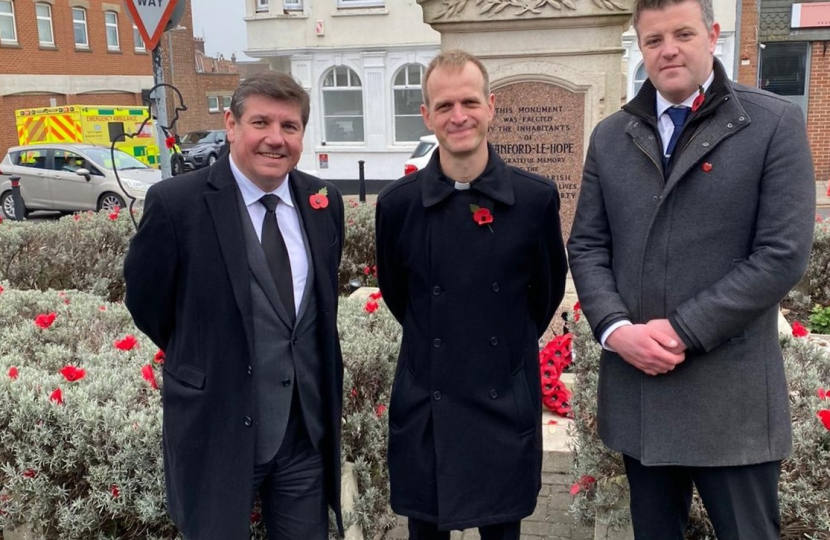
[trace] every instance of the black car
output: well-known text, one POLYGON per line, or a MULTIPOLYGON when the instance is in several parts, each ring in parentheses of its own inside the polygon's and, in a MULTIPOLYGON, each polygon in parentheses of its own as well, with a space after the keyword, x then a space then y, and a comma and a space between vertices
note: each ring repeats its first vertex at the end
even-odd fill
POLYGON ((179 143, 184 161, 185 170, 192 170, 212 165, 223 152, 226 139, 226 130, 203 130, 190 132, 184 135, 181 139, 179 143))

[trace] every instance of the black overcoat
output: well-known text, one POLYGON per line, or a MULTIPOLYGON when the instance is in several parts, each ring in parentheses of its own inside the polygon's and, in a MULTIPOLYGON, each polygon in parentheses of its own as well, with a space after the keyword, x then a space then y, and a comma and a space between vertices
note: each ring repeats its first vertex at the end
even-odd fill
POLYGON ((540 486, 542 448, 540 380, 537 345, 563 296, 567 268, 559 217, 559 196, 554 182, 506 165, 490 146, 488 166, 468 191, 459 191, 441 172, 438 151, 426 168, 394 182, 379 195, 377 210, 378 279, 386 304, 403 327, 403 338, 390 406, 389 461, 392 508, 398 513, 438 524, 441 529, 460 529, 519 520, 533 512, 540 486), (475 207, 489 210, 493 223, 480 225, 473 219, 475 207))
MULTIPOLYGON (((239 192, 226 155, 211 167, 155 184, 147 193, 144 214, 125 261, 126 304, 138 328, 166 353, 163 390, 163 446, 168 509, 173 520, 186 537, 202 540, 247 540, 249 536, 255 437, 253 383, 250 367, 253 356, 250 280, 241 218, 238 200, 239 192)), ((342 249, 344 205, 334 185, 295 170, 289 174, 290 188, 308 238, 315 274, 315 290, 318 303, 318 335, 326 379, 322 387, 327 405, 327 429, 322 448, 325 469, 327 497, 340 522, 340 436, 343 367, 336 327, 338 287, 337 273, 342 249), (310 208, 309 196, 327 186, 330 205, 321 211, 310 208)))

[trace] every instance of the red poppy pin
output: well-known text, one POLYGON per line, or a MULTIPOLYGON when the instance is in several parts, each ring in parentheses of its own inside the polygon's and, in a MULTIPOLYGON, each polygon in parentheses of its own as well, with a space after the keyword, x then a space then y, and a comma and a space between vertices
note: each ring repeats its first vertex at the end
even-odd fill
POLYGON ((692 104, 691 111, 694 112, 698 110, 704 102, 705 98, 705 93, 702 86, 698 86, 699 92, 695 98, 692 104))
POLYGON ((713 168, 713 166, 711 163, 707 162, 706 162, 702 164, 702 170, 707 173, 711 172, 713 168))
POLYGON ((486 208, 481 207, 477 205, 470 205, 470 209, 473 214, 473 218, 476 223, 480 226, 487 225, 491 232, 493 232, 492 228, 490 225, 494 220, 493 216, 490 210, 486 208))
POLYGON ((165 139, 165 144, 167 149, 173 149, 176 143, 176 139, 172 136, 170 136, 165 139))
POLYGON ((320 189, 317 193, 312 194, 309 199, 311 207, 316 210, 324 209, 329 205, 329 201, 327 195, 328 191, 325 187, 320 189))

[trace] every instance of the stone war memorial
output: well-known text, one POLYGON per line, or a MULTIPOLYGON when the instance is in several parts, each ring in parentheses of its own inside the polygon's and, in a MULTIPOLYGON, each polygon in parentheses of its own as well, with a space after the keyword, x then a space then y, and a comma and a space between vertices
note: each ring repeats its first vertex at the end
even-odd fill
POLYGON ((557 183, 560 192, 563 235, 568 239, 581 183, 582 166, 591 131, 599 121, 620 108, 623 87, 621 35, 629 25, 633 1, 627 0, 417 0, 422 7, 425 21, 441 34, 442 49, 465 49, 479 57, 488 68, 492 90, 496 97, 496 112, 489 136, 497 151, 507 163, 546 177, 557 183))

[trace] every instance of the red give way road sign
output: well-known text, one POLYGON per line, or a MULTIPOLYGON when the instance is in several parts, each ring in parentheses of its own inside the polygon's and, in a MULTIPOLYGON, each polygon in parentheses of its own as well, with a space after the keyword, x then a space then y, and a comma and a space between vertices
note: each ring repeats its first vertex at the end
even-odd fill
POLYGON ((124 0, 130 12, 138 30, 145 42, 145 46, 149 50, 155 49, 160 39, 162 33, 178 1, 185 1, 186 0, 124 0))

